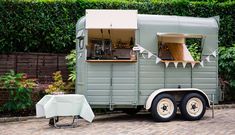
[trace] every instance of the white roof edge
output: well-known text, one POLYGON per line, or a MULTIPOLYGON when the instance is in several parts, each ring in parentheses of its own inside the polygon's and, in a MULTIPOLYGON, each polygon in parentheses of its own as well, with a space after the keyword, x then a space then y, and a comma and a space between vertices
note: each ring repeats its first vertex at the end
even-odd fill
POLYGON ((175 23, 175 25, 179 25, 183 26, 189 24, 192 26, 202 26, 210 28, 218 28, 219 26, 218 22, 215 17, 207 17, 209 18, 201 17, 197 17, 185 16, 167 15, 161 15, 143 14, 138 14, 138 23, 143 23, 160 24, 160 23, 164 25, 164 23, 175 23))

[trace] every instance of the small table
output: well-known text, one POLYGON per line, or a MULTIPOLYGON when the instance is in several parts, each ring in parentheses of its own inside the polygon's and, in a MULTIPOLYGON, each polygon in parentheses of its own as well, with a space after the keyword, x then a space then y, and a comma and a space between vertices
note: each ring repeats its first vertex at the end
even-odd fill
POLYGON ((51 125, 57 128, 59 128, 63 126, 67 126, 74 127, 74 121, 79 118, 82 118, 91 123, 95 116, 93 112, 84 95, 76 94, 66 94, 64 95, 47 95, 42 98, 36 105, 36 116, 39 117, 43 117, 50 118, 49 126, 50 125, 51 125), (73 121, 71 124, 67 125, 59 125, 55 124, 59 121, 59 116, 73 116, 73 121))

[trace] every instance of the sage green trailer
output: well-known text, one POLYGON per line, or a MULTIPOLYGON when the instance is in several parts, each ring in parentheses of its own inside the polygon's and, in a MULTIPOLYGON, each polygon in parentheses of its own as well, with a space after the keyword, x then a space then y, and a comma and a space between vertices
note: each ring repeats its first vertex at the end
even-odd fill
MULTIPOLYGON (((218 47, 218 39, 219 21, 218 17, 205 18, 195 17, 172 16, 160 15, 135 14, 136 11, 131 10, 132 17, 127 17, 137 21, 126 22, 130 20, 121 17, 130 14, 118 15, 122 10, 87 10, 87 15, 79 19, 76 25, 76 35, 77 65, 76 93, 85 95, 90 105, 94 108, 124 109, 135 110, 142 108, 151 111, 155 120, 160 121, 168 121, 172 119, 176 112, 176 106, 180 107, 181 112, 187 120, 196 120, 201 118, 205 112, 205 106, 210 107, 210 102, 213 97, 216 104, 221 100, 221 92, 218 86, 218 59, 214 54, 218 47), (170 35, 183 40, 194 37, 201 40, 200 45, 202 50, 200 60, 204 62, 186 62, 185 66, 183 61, 164 61, 156 62, 156 57, 147 58, 148 52, 151 52, 154 56, 159 56, 159 47, 161 38, 164 38, 170 35), (113 55, 118 52, 118 49, 112 51, 114 42, 111 38, 115 38, 115 33, 117 38, 128 33, 130 33, 134 46, 139 45, 146 50, 145 52, 135 51, 136 58, 133 60, 119 59, 113 55), (93 50, 99 42, 96 38, 101 38, 111 45, 106 47, 110 50, 108 58, 103 55, 97 50, 93 50), (92 19, 92 14, 89 11, 96 13, 102 18, 96 20, 97 14, 92 19), (116 15, 110 14, 105 13, 112 11, 116 15), (94 47, 89 45, 91 42, 94 43, 94 47), (106 21, 105 18, 102 13, 106 14, 106 21), (108 25, 104 24, 109 20, 108 25), (107 19, 108 14, 110 18, 107 19)), ((123 56, 129 53, 125 49, 119 49, 124 52, 123 56)), ((123 42, 119 44, 125 45, 123 42)))

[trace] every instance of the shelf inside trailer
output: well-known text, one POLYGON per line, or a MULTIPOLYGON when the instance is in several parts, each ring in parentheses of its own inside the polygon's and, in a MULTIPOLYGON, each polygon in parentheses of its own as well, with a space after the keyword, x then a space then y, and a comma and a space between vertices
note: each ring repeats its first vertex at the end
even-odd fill
POLYGON ((172 62, 184 63, 182 62, 191 63, 200 63, 200 61, 183 61, 169 60, 162 60, 160 61, 166 63, 164 62, 169 62, 172 63, 170 62, 174 63, 172 62))
POLYGON ((138 61, 136 60, 86 60, 86 62, 95 63, 103 62, 106 63, 129 63, 133 62, 133 63, 138 61))

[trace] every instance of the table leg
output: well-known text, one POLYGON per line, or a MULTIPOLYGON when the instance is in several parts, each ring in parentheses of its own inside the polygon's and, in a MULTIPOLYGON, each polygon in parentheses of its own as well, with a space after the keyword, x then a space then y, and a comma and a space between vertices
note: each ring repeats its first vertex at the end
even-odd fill
MULTIPOLYGON (((56 119, 56 117, 51 118, 53 119, 53 124, 55 125, 52 125, 56 128, 67 127, 74 128, 75 126, 75 120, 79 118, 79 116, 73 116, 73 119, 71 124, 56 124, 58 121, 57 122, 55 121, 60 119, 59 118, 57 115, 58 118, 56 119)), ((51 120, 51 119, 50 118, 50 120, 51 120)), ((77 123, 77 122, 76 121, 76 123, 77 123)))

